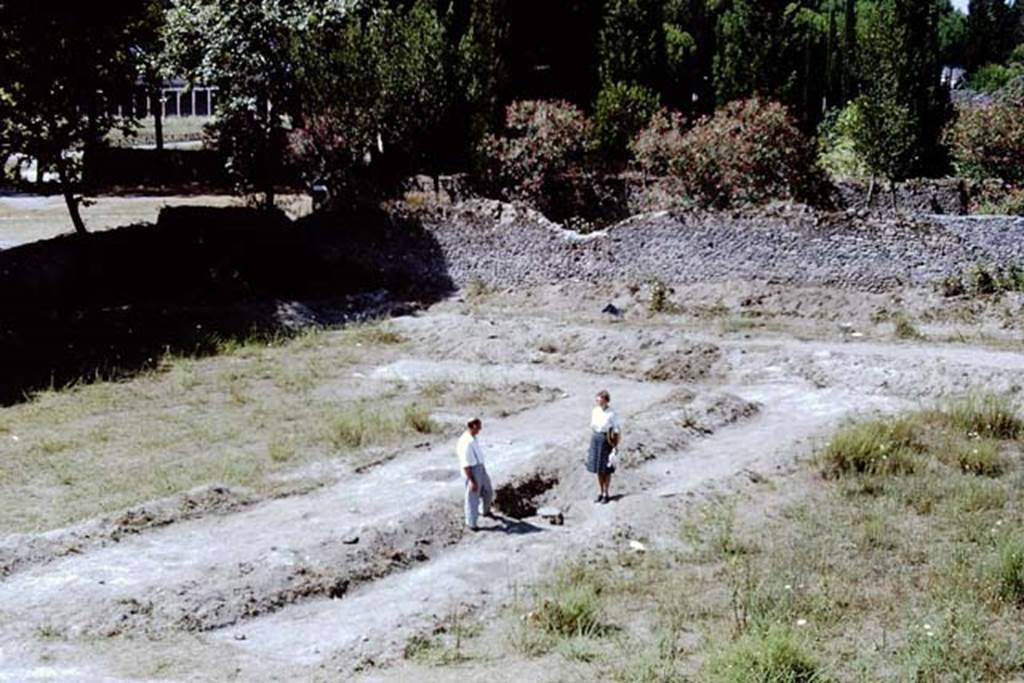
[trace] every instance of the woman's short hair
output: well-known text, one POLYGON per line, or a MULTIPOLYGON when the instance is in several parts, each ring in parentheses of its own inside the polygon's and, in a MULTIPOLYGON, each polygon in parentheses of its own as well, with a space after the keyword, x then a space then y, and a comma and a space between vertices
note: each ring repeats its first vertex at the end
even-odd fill
POLYGON ((601 398, 606 402, 610 402, 610 395, 607 390, 601 389, 603 390, 598 391, 596 395, 601 398))
POLYGON ((481 421, 480 418, 471 418, 467 423, 467 428, 477 428, 483 425, 481 421))

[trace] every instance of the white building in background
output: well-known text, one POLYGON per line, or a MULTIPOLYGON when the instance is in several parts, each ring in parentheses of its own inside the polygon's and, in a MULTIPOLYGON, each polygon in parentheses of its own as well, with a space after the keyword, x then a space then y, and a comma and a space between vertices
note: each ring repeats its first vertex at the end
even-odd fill
POLYGON ((941 84, 952 90, 958 89, 962 87, 966 84, 966 71, 962 67, 949 65, 942 68, 940 80, 941 84))
MULTIPOLYGON (((197 86, 190 89, 184 80, 175 77, 165 82, 161 90, 162 114, 164 118, 176 116, 189 117, 208 117, 215 115, 217 104, 217 86, 197 86)), ((132 113, 138 118, 145 118, 154 115, 154 107, 148 90, 140 85, 131 101, 118 104, 115 111, 119 115, 132 113)))

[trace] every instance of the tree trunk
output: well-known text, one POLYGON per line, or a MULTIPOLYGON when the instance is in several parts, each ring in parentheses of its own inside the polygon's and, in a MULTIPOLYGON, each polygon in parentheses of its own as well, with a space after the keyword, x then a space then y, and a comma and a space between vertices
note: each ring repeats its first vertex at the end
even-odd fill
POLYGON ((894 180, 890 180, 890 189, 892 205, 893 213, 897 213, 897 200, 896 183, 894 180))
POLYGON ((872 207, 873 203, 875 187, 875 178, 873 174, 870 179, 866 203, 868 210, 872 207))
POLYGON ((58 154, 57 169, 62 193, 74 227, 77 234, 83 235, 88 233, 83 219, 80 212, 80 202, 79 198, 75 197, 68 175, 66 163, 59 152, 58 154))
POLYGON ((162 90, 156 89, 151 92, 151 105, 154 124, 155 145, 156 151, 162 151, 164 148, 163 123, 163 109, 162 90))
POLYGON ((271 157, 272 153, 272 139, 270 103, 269 97, 263 95, 260 99, 260 121, 263 131, 261 138, 261 148, 258 153, 259 157, 257 164, 257 172, 262 176, 260 184, 264 192, 264 209, 269 210, 273 209, 275 201, 274 184, 274 176, 271 157))

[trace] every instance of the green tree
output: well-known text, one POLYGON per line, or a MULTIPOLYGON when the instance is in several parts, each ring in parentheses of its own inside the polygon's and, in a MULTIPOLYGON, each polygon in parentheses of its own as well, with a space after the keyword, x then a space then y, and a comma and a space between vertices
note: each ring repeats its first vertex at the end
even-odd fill
POLYGON ((244 191, 255 190, 263 194, 265 208, 274 207, 275 185, 282 156, 286 122, 294 108, 295 63, 293 59, 302 29, 312 17, 313 7, 301 0, 174 0, 167 14, 165 38, 167 63, 193 84, 218 86, 218 107, 214 126, 220 151, 227 157, 228 167, 244 191))
POLYGON ((508 37, 508 26, 504 19, 505 0, 474 0, 471 4, 471 11, 466 31, 461 37, 452 61, 456 66, 456 71, 449 77, 459 84, 458 92, 462 94, 462 100, 454 105, 463 113, 455 118, 464 120, 468 123, 470 134, 469 147, 474 146, 488 133, 500 126, 502 119, 502 98, 507 86, 507 73, 505 57, 503 53, 508 37))
POLYGON ((656 0, 607 0, 603 27, 600 33, 599 72, 602 83, 633 83, 650 87, 660 90, 664 76, 664 43, 665 35, 662 11, 662 3, 656 0))
POLYGON ((913 0, 880 0, 875 3, 862 3, 858 18, 860 79, 863 93, 881 102, 894 112, 906 109, 912 122, 915 140, 910 173, 918 175, 931 175, 943 173, 948 169, 948 159, 940 141, 941 133, 952 112, 948 90, 940 83, 941 69, 938 36, 939 7, 936 3, 913 0))
POLYGON ((1001 63, 1005 61, 1017 43, 1023 39, 1021 22, 1024 17, 1024 4, 1017 2, 1010 6, 1003 0, 970 0, 967 20, 966 55, 966 67, 970 71, 989 63, 1001 63))
POLYGON ((950 0, 939 0, 938 4, 940 8, 939 30, 939 43, 940 59, 944 65, 964 65, 967 57, 968 31, 968 22, 967 17, 953 6, 950 0))
POLYGON ((649 89, 642 86, 616 82, 606 84, 597 97, 592 123, 593 129, 594 151, 603 159, 615 162, 624 161, 628 156, 629 144, 641 129, 645 127, 660 106, 659 96, 649 89))
POLYGON ((853 103, 855 113, 849 125, 849 131, 855 154, 866 166, 871 176, 871 183, 868 194, 868 204, 873 199, 875 180, 880 177, 888 180, 894 198, 896 183, 907 177, 916 164, 917 141, 916 136, 917 122, 912 111, 902 100, 890 84, 874 90, 871 94, 858 97, 853 103))
POLYGON ((333 16, 307 35, 295 59, 298 64, 297 85, 301 100, 300 129, 292 138, 298 157, 309 175, 330 179, 337 189, 353 188, 354 174, 369 164, 381 186, 436 156, 438 152, 438 131, 451 106, 443 58, 447 47, 443 24, 430 3, 421 1, 404 10, 379 6, 366 13, 351 13, 333 16))
POLYGON ((60 187, 76 233, 87 232, 80 210, 82 198, 79 185, 82 155, 95 145, 115 126, 130 128, 133 119, 116 116, 114 105, 132 96, 138 74, 137 44, 145 19, 144 4, 122 0, 113 0, 94 6, 30 2, 26 0, 6 0, 0 4, 0 98, 0 158, 12 153, 29 154, 41 164, 55 167, 60 187))

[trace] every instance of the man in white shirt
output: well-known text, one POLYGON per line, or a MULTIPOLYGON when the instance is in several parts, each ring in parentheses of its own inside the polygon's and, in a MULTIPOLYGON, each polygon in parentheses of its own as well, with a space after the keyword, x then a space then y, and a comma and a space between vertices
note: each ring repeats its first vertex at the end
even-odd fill
POLYGON ((476 438, 482 428, 482 422, 478 417, 467 422, 467 428, 458 441, 456 448, 459 464, 465 478, 465 524, 473 531, 478 531, 477 520, 482 501, 482 511, 485 516, 491 516, 490 508, 494 497, 493 488, 484 464, 481 447, 476 438))

